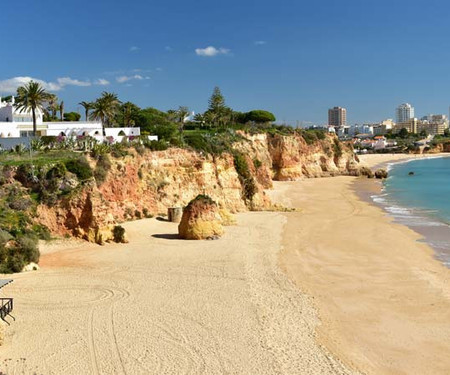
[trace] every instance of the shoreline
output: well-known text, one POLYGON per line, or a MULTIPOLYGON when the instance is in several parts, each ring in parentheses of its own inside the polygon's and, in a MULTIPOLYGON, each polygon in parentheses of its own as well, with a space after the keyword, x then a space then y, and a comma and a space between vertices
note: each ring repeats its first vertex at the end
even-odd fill
MULTIPOLYGON (((378 207, 382 208, 385 213, 394 220, 394 222, 408 227, 422 237, 419 241, 422 241, 429 245, 434 251, 435 258, 450 269, 450 261, 444 259, 445 255, 449 256, 448 251, 444 252, 436 244, 449 236, 449 226, 435 227, 431 227, 427 225, 421 225, 408 222, 400 219, 386 209, 387 204, 374 200, 374 197, 382 194, 384 186, 382 181, 378 180, 362 179, 356 179, 353 184, 353 190, 359 197, 368 203, 378 207)), ((438 153, 440 154, 424 155, 419 157, 403 158, 399 160, 387 160, 373 166, 372 169, 385 168, 389 171, 394 165, 412 162, 419 160, 425 160, 450 157, 449 153, 438 153)), ((424 214, 423 218, 433 222, 433 218, 424 214)), ((434 219, 446 225, 448 224, 438 219, 434 219)), ((410 208, 399 205, 406 209, 410 208)))
POLYGON ((302 214, 288 217, 283 242, 284 248, 279 257, 281 267, 300 290, 311 297, 317 309, 321 323, 317 330, 318 342, 349 367, 367 374, 395 375, 400 374, 447 374, 450 370, 450 361, 446 355, 450 350, 448 339, 450 332, 450 273, 434 256, 434 252, 428 245, 418 242, 422 236, 405 226, 394 222, 381 208, 358 197, 352 187, 355 178, 343 176, 328 179, 306 180, 290 183, 282 188, 289 195, 294 206, 302 209, 302 214))

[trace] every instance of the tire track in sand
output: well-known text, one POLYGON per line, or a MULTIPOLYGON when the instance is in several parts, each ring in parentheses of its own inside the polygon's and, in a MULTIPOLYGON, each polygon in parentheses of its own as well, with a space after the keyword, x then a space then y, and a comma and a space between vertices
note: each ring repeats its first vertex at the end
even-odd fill
MULTIPOLYGON (((111 288, 100 288, 106 290, 112 295, 108 300, 110 304, 108 311, 108 316, 106 320, 109 342, 112 352, 116 358, 116 361, 122 374, 127 375, 122 355, 119 348, 115 329, 114 316, 114 307, 116 302, 127 298, 131 295, 128 290, 116 287, 111 288)), ((99 354, 96 346, 94 331, 96 327, 94 323, 94 317, 97 309, 94 307, 89 311, 88 326, 88 344, 91 367, 93 374, 100 374, 99 354)))
POLYGON ((89 313, 88 322, 88 340, 89 354, 91 365, 91 367, 93 374, 98 375, 99 373, 99 367, 96 350, 94 338, 94 316, 95 308, 92 308, 89 313))

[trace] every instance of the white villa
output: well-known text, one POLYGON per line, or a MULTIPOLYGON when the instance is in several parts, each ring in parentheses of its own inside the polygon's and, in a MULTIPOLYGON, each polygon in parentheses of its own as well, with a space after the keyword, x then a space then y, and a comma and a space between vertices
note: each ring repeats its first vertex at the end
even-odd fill
MULTIPOLYGON (((100 142, 107 140, 111 142, 118 142, 122 141, 124 137, 136 137, 140 136, 140 128, 136 127, 108 128, 103 128, 101 121, 88 121, 68 122, 64 121, 58 122, 43 122, 43 113, 38 109, 36 113, 37 136, 60 136, 69 137, 90 136, 96 139, 100 142)), ((3 142, 8 144, 15 143, 20 143, 19 141, 32 135, 33 128, 33 124, 31 111, 18 112, 14 105, 14 97, 8 102, 2 101, 0 96, 0 146, 3 138, 14 138, 18 142, 3 142)))

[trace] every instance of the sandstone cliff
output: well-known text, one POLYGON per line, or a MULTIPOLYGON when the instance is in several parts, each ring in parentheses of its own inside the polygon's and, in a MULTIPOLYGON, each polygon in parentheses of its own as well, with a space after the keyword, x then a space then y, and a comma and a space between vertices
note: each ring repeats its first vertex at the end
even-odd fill
MULTIPOLYGON (((300 135, 284 136, 280 135, 258 134, 247 135, 233 146, 247 161, 249 175, 244 179, 238 173, 233 155, 225 153, 220 156, 212 156, 188 150, 172 148, 164 151, 138 153, 134 150, 129 150, 129 155, 121 158, 111 158, 111 165, 105 181, 99 186, 93 181, 87 182, 78 193, 62 199, 52 206, 41 204, 38 208, 39 221, 55 233, 62 235, 67 234, 81 237, 94 242, 101 243, 111 239, 111 228, 118 222, 165 213, 168 207, 183 206, 199 194, 207 194, 222 207, 234 212, 244 211, 248 209, 261 210, 271 207, 271 202, 263 190, 272 187, 272 180, 293 180, 305 177, 317 177, 341 174, 354 174, 359 165, 352 150, 338 142, 334 137, 328 135, 323 139, 308 145, 300 135), (254 181, 251 202, 243 192, 243 186, 249 178, 254 181)), ((91 158, 90 163, 94 169, 96 161, 91 158)))

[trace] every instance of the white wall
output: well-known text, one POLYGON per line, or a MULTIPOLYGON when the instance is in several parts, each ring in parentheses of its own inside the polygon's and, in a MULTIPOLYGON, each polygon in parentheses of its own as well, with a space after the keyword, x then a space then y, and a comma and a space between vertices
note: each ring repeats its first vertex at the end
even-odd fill
POLYGON ((9 122, 0 122, 0 138, 16 137, 20 137, 20 131, 17 127, 16 124, 9 122))
POLYGON ((49 122, 44 124, 47 128, 45 132, 46 136, 58 136, 63 135, 68 137, 75 136, 82 136, 103 137, 103 130, 101 122, 49 122))
MULTIPOLYGON (((32 124, 32 115, 31 110, 21 112, 17 110, 10 104, 1 103, 3 104, 0 107, 0 122, 17 122, 20 124, 32 124), (25 119, 27 121, 22 121, 25 119)), ((36 111, 36 122, 39 126, 43 121, 43 114, 38 108, 36 111)))
POLYGON ((105 128, 105 134, 107 137, 110 136, 115 137, 113 138, 126 136, 128 137, 131 136, 136 136, 134 137, 140 136, 140 128, 138 127, 130 128, 132 127, 125 127, 121 128, 105 128), (119 133, 123 132, 123 134, 118 135, 120 134, 119 133))

